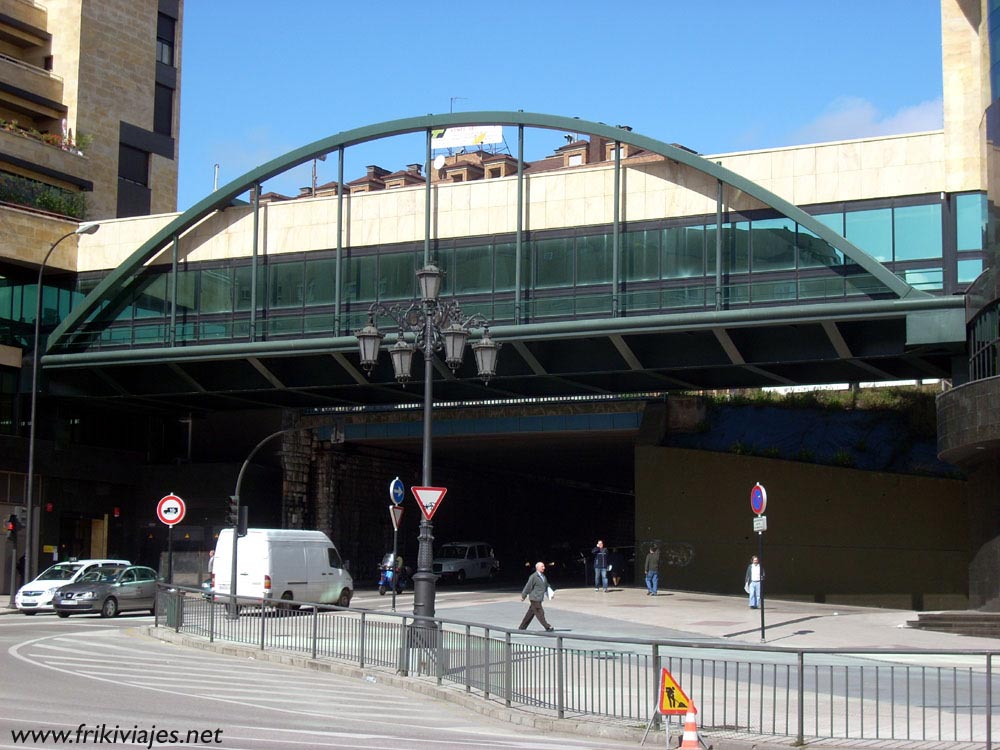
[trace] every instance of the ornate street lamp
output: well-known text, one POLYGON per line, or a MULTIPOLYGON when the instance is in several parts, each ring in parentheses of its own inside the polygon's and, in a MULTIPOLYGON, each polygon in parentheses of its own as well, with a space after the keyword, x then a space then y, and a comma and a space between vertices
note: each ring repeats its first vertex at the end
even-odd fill
MULTIPOLYGON (((462 364, 466 344, 473 328, 483 328, 483 336, 472 345, 479 375, 486 382, 495 375, 499 344, 490 337, 487 319, 479 313, 465 317, 457 302, 440 302, 438 298, 442 284, 443 272, 435 265, 427 265, 416 272, 421 300, 405 307, 401 305, 385 306, 377 302, 370 307, 368 323, 354 334, 358 340, 361 365, 369 375, 377 363, 379 350, 383 335, 375 323, 380 315, 397 321, 398 338, 389 350, 396 380, 404 384, 409 381, 414 354, 422 350, 424 357, 423 440, 422 453, 422 485, 431 487, 431 444, 433 361, 435 352, 443 350, 446 364, 454 371, 462 364), (412 337, 413 343, 407 342, 407 333, 412 337)), ((432 570, 433 549, 432 523, 424 517, 420 522, 417 570, 414 576, 414 616, 432 618, 435 613, 435 577, 432 570)))

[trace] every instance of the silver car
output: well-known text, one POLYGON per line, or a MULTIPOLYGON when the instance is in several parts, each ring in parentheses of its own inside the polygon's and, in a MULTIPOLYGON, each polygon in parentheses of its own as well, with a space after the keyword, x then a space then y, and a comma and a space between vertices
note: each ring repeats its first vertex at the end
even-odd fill
POLYGON ((89 572, 99 567, 108 565, 126 567, 130 565, 130 561, 121 559, 86 559, 61 562, 50 567, 19 589, 15 598, 16 607, 26 615, 33 615, 37 612, 51 612, 53 608, 52 600, 56 589, 77 581, 89 572))
POLYGON ((494 580, 499 572, 499 564, 494 555, 492 545, 484 542, 452 542, 441 546, 433 558, 432 565, 433 573, 446 580, 452 580, 461 583, 468 579, 483 578, 494 580))
POLYGON ((85 574, 78 582, 58 588, 53 599, 53 606, 59 617, 67 617, 72 614, 99 612, 102 617, 116 617, 121 611, 148 610, 155 614, 157 573, 152 568, 141 566, 102 566, 85 574))

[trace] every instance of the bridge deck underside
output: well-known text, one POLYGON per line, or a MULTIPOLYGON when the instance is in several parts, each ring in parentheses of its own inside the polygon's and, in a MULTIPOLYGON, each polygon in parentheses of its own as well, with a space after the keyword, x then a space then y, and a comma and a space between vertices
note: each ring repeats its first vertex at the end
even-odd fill
MULTIPOLYGON (((907 316, 864 318, 652 331, 515 339, 507 336, 499 357, 497 375, 486 386, 478 379, 471 354, 454 375, 440 364, 435 371, 434 399, 441 401, 477 401, 487 399, 581 396, 877 381, 952 378, 965 343, 959 340, 907 346, 907 316)), ((131 408, 189 412, 255 408, 290 408, 416 404, 422 400, 421 367, 414 366, 414 380, 406 388, 396 383, 387 356, 367 378, 359 366, 357 353, 341 342, 326 349, 307 339, 290 346, 287 341, 269 351, 266 344, 251 351, 241 346, 215 348, 208 354, 196 347, 152 350, 115 351, 42 360, 51 395, 107 400, 131 408)))

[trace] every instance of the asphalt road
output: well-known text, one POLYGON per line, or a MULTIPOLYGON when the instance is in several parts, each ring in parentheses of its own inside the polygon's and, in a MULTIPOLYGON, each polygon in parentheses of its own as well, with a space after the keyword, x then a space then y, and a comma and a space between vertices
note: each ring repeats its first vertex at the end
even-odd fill
POLYGON ((211 653, 197 652, 136 634, 130 627, 150 623, 150 616, 126 615, 110 620, 87 616, 62 620, 50 615, 0 617, 0 748, 47 748, 69 745, 79 748, 107 748, 113 744, 149 748, 152 733, 158 746, 217 747, 262 750, 269 748, 328 748, 448 750, 610 750, 635 746, 607 739, 540 734, 534 729, 496 722, 448 703, 439 702, 373 682, 211 653), (66 732, 62 739, 36 732, 66 732), (25 741, 14 733, 32 732, 25 741))

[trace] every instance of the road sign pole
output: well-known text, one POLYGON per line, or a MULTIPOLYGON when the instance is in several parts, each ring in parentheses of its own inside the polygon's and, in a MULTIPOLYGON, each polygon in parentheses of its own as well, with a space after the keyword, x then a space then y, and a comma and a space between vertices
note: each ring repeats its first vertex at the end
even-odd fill
POLYGON ((758 531, 758 562, 761 570, 760 583, 759 605, 760 609, 760 622, 761 642, 765 642, 765 597, 764 592, 765 588, 764 583, 764 572, 763 539, 763 531, 758 531))
POLYGON ((763 554, 763 534, 767 527, 765 513, 767 502, 766 488, 758 482, 751 490, 750 499, 751 510, 757 515, 754 521, 754 529, 758 535, 758 564, 760 572, 760 579, 758 583, 758 605, 760 612, 761 643, 765 641, 764 573, 763 554))
POLYGON ((168 527, 168 569, 167 576, 168 584, 172 586, 173 584, 173 546, 172 542, 173 536, 173 524, 168 527))
POLYGON ((11 542, 10 577, 10 596, 8 608, 12 609, 16 609, 16 593, 18 589, 17 582, 17 543, 16 538, 11 542))
POLYGON ((392 564, 393 568, 392 589, 392 611, 396 612, 396 591, 400 581, 401 570, 396 570, 397 551, 398 529, 394 523, 393 542, 393 555, 392 564))

